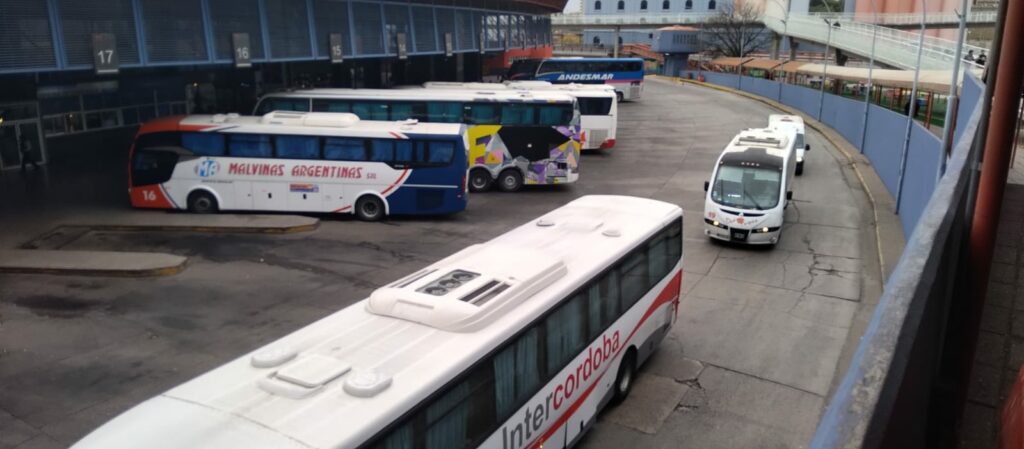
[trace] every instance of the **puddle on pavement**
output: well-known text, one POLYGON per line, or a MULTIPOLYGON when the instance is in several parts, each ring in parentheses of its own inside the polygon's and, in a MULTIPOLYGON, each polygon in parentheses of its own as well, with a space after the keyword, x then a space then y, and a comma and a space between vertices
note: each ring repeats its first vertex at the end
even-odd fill
POLYGON ((96 306, 96 303, 65 297, 49 295, 39 295, 20 298, 14 301, 15 305, 28 309, 35 315, 50 318, 75 318, 83 315, 96 306))

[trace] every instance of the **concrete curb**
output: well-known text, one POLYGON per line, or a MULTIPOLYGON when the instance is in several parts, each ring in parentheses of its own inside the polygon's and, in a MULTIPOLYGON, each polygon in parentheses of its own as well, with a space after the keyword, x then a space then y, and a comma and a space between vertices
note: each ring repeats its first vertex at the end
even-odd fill
POLYGON ((651 78, 667 81, 674 81, 680 84, 690 84, 746 97, 788 114, 801 116, 807 125, 815 130, 833 145, 847 160, 857 177, 872 207, 876 244, 881 280, 885 280, 893 267, 886 263, 886 259, 892 259, 894 265, 897 261, 905 243, 902 228, 894 214, 879 214, 879 203, 891 204, 894 211, 895 201, 884 187, 873 168, 869 171, 874 177, 871 183, 867 182, 859 166, 871 167, 870 162, 864 157, 848 142, 828 126, 794 108, 761 96, 730 88, 683 78, 655 75, 651 78), (890 238, 885 238, 887 244, 883 244, 883 236, 900 235, 899 242, 892 242, 890 238), (882 187, 877 197, 871 186, 882 187), (856 157, 847 148, 854 149, 856 157), (887 257, 885 253, 895 253, 887 257), (887 228, 883 233, 882 227, 887 228))
POLYGON ((186 257, 162 253, 98 251, 30 250, 0 250, 0 273, 41 274, 95 276, 120 277, 154 277, 175 275, 184 269, 187 261, 186 257))
POLYGON ((319 218, 295 215, 260 215, 230 214, 202 215, 179 213, 164 213, 136 212, 93 221, 86 220, 82 222, 59 226, 63 227, 84 228, 95 230, 120 231, 170 231, 189 232, 286 234, 312 231, 318 228, 320 222, 319 218))

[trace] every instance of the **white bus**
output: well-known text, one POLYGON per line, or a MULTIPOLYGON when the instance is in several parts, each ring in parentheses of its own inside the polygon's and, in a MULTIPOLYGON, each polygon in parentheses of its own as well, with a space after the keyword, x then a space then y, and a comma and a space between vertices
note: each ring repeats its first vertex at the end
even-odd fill
POLYGON ((370 297, 136 406, 94 431, 76 444, 74 449, 269 448, 365 449, 564 448, 577 441, 594 422, 603 405, 623 399, 630 392, 637 370, 677 320, 682 272, 682 210, 677 206, 655 200, 620 196, 585 196, 482 244, 476 244, 374 291, 370 297))
POLYGON ((578 109, 572 96, 557 92, 498 92, 482 93, 417 89, 309 89, 265 95, 257 105, 254 114, 259 115, 276 110, 326 112, 350 112, 365 120, 401 120, 412 119, 429 123, 466 123, 469 144, 470 191, 486 191, 494 187, 507 192, 520 190, 524 185, 544 185, 574 183, 579 177, 580 138, 578 109))
POLYGON ((259 117, 241 117, 236 114, 182 116, 159 119, 142 125, 130 150, 129 192, 132 205, 139 208, 183 209, 201 213, 229 210, 288 211, 353 214, 362 220, 375 221, 391 214, 449 214, 464 210, 467 203, 467 149, 463 125, 361 121, 353 114, 275 112, 259 117))
POLYGON ((751 244, 764 244, 775 245, 779 240, 784 218, 784 211, 791 198, 795 167, 795 134, 792 129, 779 130, 767 129, 752 129, 743 131, 733 138, 719 158, 713 172, 711 182, 705 182, 705 234, 714 239, 751 244))
POLYGON ((502 83, 493 83, 427 82, 422 85, 426 89, 455 90, 481 92, 510 90, 531 92, 548 91, 565 93, 576 99, 580 115, 580 138, 582 150, 597 150, 613 148, 616 142, 618 107, 618 100, 614 86, 599 84, 553 84, 543 81, 514 81, 502 83))
POLYGON ((795 173, 798 177, 803 173, 806 154, 810 149, 810 145, 806 143, 805 134, 805 126, 802 117, 794 115, 773 114, 769 116, 769 128, 776 129, 790 129, 796 134, 794 145, 796 149, 796 164, 795 173))

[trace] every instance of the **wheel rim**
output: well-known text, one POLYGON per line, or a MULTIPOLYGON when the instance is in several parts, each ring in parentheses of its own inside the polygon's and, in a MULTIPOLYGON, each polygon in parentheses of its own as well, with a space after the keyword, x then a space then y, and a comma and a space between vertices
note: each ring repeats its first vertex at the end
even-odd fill
POLYGON ((367 201, 367 202, 363 204, 362 209, 364 216, 369 217, 376 217, 379 212, 379 207, 375 203, 371 201, 367 201))
POLYGON ((632 372, 633 371, 627 368, 623 373, 623 375, 619 385, 620 392, 624 393, 628 390, 631 383, 632 372))
POLYGON ((511 189, 515 188, 518 184, 518 182, 515 176, 510 174, 511 175, 506 175, 503 179, 503 183, 506 188, 511 189))
POLYGON ((472 186, 476 189, 483 189, 486 185, 486 179, 481 175, 474 175, 472 178, 472 186))
POLYGON ((196 210, 203 211, 207 211, 212 208, 212 204, 209 198, 205 197, 201 197, 196 199, 195 206, 196 210))

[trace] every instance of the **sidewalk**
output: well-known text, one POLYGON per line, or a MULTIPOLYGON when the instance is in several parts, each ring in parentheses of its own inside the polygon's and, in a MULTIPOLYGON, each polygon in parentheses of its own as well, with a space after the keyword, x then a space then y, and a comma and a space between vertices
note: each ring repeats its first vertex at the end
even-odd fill
MULTIPOLYGON (((1021 270, 1024 265, 1024 184, 1007 183, 987 295, 971 375, 968 397, 961 426, 959 447, 963 449, 993 449, 997 447, 1000 414, 1018 370, 1024 362, 1024 274, 1021 270)), ((1014 172, 1021 176, 1022 161, 1018 160, 1014 172)))

